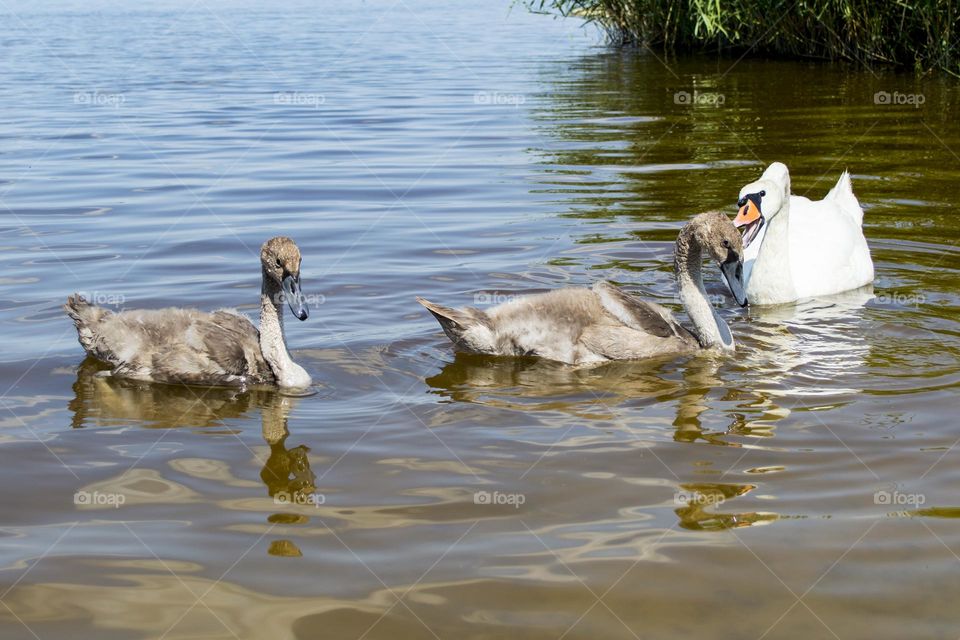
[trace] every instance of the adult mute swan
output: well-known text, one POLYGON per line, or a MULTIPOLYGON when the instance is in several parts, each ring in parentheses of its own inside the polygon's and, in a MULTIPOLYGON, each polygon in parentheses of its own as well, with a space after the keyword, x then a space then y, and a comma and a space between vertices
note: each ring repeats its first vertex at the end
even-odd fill
POLYGON ((735 225, 743 228, 746 293, 750 303, 761 305, 788 303, 801 299, 837 293, 865 286, 873 281, 874 269, 868 245, 862 231, 863 212, 852 188, 849 173, 844 171, 837 183, 822 201, 813 201, 801 196, 791 195, 789 171, 783 163, 775 162, 766 169, 760 179, 743 187, 738 200, 739 211, 734 221, 735 225))
POLYGON ((739 304, 746 305, 742 276, 742 240, 735 227, 722 212, 710 212, 696 216, 682 228, 676 241, 674 267, 681 300, 693 325, 692 332, 680 325, 671 312, 662 306, 635 298, 607 282, 599 282, 590 289, 568 288, 524 297, 484 310, 473 308, 452 309, 417 298, 437 319, 448 337, 463 351, 493 355, 533 355, 574 365, 682 354, 710 348, 733 351, 735 347, 730 329, 710 303, 702 282, 701 267, 704 257, 715 260, 739 304))
POLYGON ((264 243, 261 249, 262 282, 259 331, 248 318, 233 311, 223 310, 207 313, 191 309, 128 310, 117 313, 90 304, 80 295, 70 296, 64 308, 76 325, 79 341, 88 354, 113 366, 112 375, 145 381, 220 386, 275 385, 282 387, 307 387, 312 382, 309 374, 291 359, 285 343, 281 303, 285 300, 296 317, 304 321, 308 314, 300 287, 301 254, 295 243, 288 237, 275 237, 264 243))

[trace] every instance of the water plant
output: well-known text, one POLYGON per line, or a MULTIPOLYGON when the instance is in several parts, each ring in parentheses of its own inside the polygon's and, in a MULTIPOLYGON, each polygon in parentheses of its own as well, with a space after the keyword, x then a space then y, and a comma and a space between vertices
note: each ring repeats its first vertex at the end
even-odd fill
POLYGON ((795 57, 850 60, 864 65, 884 63, 925 71, 936 69, 960 76, 960 7, 955 0, 522 0, 530 10, 580 17, 601 27, 614 44, 647 47, 669 53, 673 51, 725 51, 795 57))

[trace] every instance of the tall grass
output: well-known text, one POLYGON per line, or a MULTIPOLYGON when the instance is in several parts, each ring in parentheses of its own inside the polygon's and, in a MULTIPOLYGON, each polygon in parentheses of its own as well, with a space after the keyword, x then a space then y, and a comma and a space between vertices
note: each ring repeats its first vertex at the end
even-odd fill
POLYGON ((522 0, 532 10, 578 16, 603 28, 613 43, 624 45, 641 45, 666 51, 729 50, 785 56, 851 60, 863 64, 888 63, 920 70, 941 69, 953 74, 960 74, 960 11, 957 0, 522 0))

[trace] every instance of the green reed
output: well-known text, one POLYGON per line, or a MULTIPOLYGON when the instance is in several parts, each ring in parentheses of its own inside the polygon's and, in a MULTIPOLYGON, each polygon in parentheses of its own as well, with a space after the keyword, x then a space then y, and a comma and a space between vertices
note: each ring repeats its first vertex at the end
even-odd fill
POLYGON ((960 10, 957 0, 522 0, 527 7, 538 12, 556 12, 566 16, 578 16, 603 28, 614 44, 643 46, 667 51, 724 50, 783 56, 849 60, 863 64, 886 63, 914 68, 920 71, 939 69, 960 76, 960 10))

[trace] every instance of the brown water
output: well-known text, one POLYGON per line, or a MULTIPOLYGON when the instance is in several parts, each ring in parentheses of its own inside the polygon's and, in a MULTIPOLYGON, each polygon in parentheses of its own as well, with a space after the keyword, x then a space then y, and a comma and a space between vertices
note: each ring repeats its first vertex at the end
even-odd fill
POLYGON ((0 397, 0 638, 29 638, 956 638, 960 633, 960 461, 958 424, 960 131, 957 82, 813 63, 658 58, 607 51, 592 34, 504 3, 380 3, 266 7, 232 0, 127 8, 119 3, 37 5, 1 3, 0 136, 0 325, 4 329, 0 397), (677 310, 669 266, 676 231, 694 212, 733 205, 739 188, 775 159, 790 164, 795 192, 821 198, 846 166, 853 173, 877 270, 874 292, 767 310, 722 308, 740 345, 736 355, 574 370, 546 362, 454 356, 435 322, 412 298, 482 306, 510 295, 608 279, 677 310), (314 297, 309 321, 288 325, 293 353, 318 382, 313 397, 150 386, 95 377, 58 305, 75 289, 115 306, 257 307, 259 243, 278 232, 294 235, 304 254, 304 289, 314 297))

